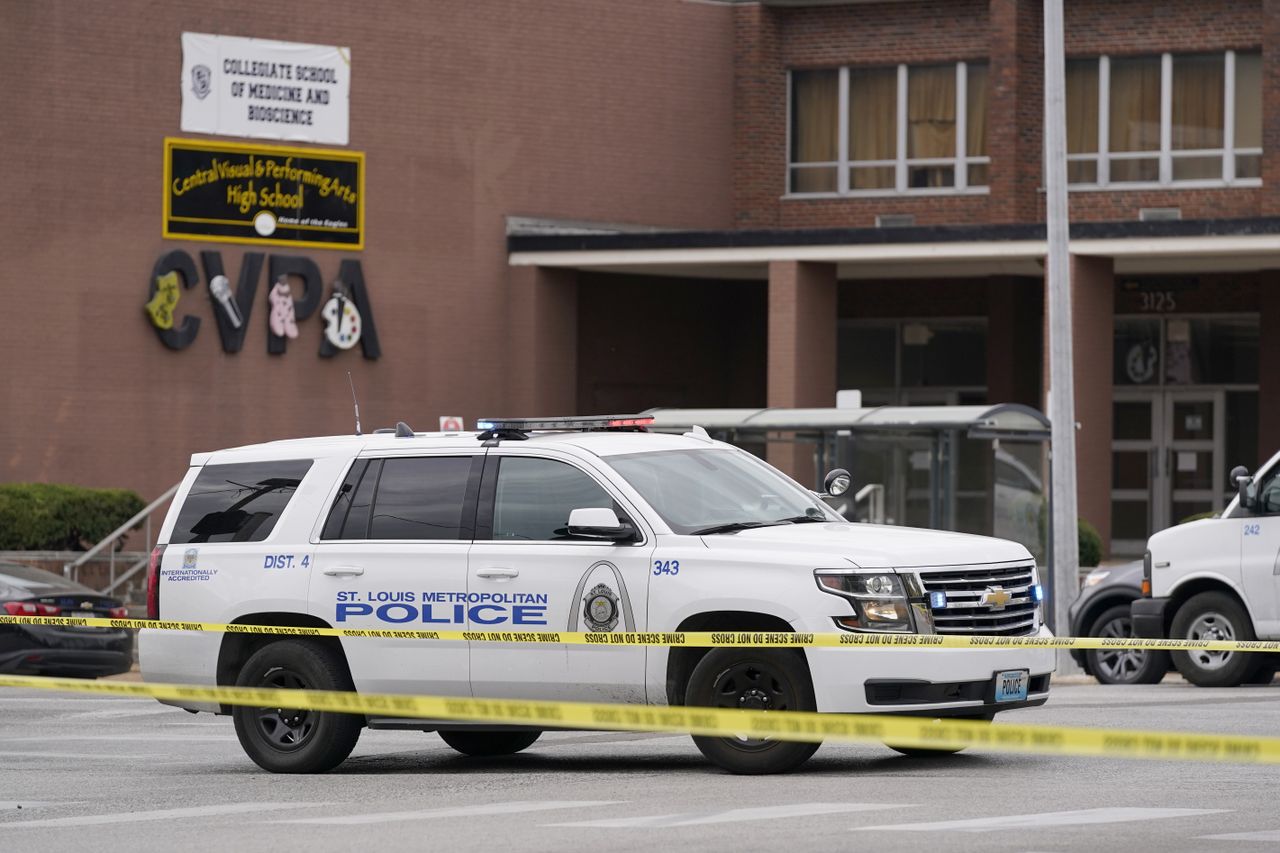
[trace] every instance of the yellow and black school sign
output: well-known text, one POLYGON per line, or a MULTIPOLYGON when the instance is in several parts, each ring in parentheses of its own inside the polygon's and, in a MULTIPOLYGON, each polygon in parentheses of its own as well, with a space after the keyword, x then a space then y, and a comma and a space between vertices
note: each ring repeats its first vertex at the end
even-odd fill
POLYGON ((163 234, 165 238, 362 250, 364 243, 364 153, 329 149, 253 145, 165 138, 163 234))

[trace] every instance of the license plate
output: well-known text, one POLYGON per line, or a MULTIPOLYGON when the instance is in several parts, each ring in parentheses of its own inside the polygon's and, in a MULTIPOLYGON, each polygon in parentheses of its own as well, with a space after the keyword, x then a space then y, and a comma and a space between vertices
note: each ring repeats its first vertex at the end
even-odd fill
POLYGON ((1024 701, 1028 698, 1029 680, 1029 670, 1002 671, 995 675, 995 702, 999 703, 1019 701, 1024 701))

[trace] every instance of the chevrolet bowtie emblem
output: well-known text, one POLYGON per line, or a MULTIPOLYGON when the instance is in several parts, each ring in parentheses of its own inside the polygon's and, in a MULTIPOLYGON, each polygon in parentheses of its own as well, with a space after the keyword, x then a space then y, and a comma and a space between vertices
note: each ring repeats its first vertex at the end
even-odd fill
POLYGON ((979 604, 983 606, 987 606, 994 610, 1002 610, 1008 604, 1012 597, 1010 593, 997 585, 996 587, 988 587, 979 599, 979 604))

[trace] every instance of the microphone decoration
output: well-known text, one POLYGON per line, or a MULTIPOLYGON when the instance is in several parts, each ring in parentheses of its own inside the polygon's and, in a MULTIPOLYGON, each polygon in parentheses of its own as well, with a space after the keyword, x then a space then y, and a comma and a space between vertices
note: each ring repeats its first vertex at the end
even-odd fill
POLYGON ((243 324, 243 319, 240 311, 232 296, 229 280, 225 275, 217 275, 209 282, 209 289, 215 299, 221 306, 233 328, 239 330, 243 324))

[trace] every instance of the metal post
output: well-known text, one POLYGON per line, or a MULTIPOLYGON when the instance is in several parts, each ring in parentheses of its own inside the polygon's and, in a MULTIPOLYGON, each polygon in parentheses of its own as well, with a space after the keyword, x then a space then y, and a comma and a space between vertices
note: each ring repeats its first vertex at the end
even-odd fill
MULTIPOLYGON (((1066 161, 1064 28, 1062 0, 1044 0, 1044 106, 1044 157, 1047 221, 1048 324, 1050 371, 1052 529, 1054 589, 1053 624, 1057 634, 1067 634, 1069 623, 1068 608, 1078 588, 1077 487, 1071 301, 1066 161)), ((1058 672, 1065 673, 1077 671, 1073 659, 1063 650, 1058 654, 1058 672)))

